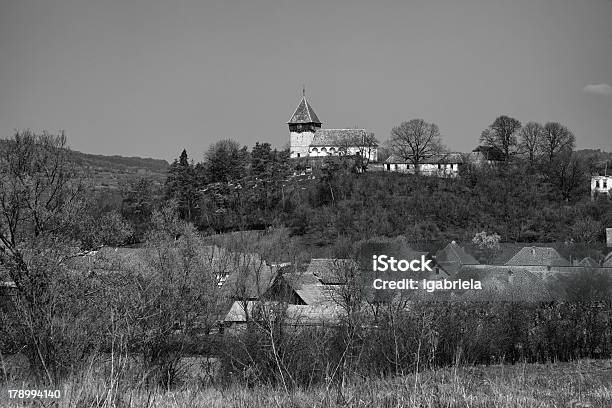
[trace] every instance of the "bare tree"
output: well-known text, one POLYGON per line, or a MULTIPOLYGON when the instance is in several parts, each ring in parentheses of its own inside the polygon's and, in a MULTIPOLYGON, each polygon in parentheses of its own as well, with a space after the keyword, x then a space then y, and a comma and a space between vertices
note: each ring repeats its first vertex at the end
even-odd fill
POLYGON ((480 138, 481 142, 488 146, 498 148, 504 155, 504 159, 507 161, 516 150, 518 145, 516 135, 521 127, 521 122, 511 117, 503 115, 495 119, 495 121, 486 129, 482 132, 480 138))
POLYGON ((581 162, 571 150, 566 150, 558 153, 544 170, 546 176, 549 183, 558 190, 564 200, 568 201, 571 197, 573 192, 580 187, 583 181, 585 171, 581 162))
POLYGON ((544 129, 542 125, 536 122, 529 122, 519 131, 519 147, 521 151, 527 153, 529 158, 529 163, 533 166, 538 155, 540 154, 544 135, 544 129))
POLYGON ((73 226, 83 216, 84 186, 79 177, 79 170, 70 159, 64 133, 57 136, 46 133, 36 135, 30 131, 16 132, 13 139, 0 142, 0 269, 4 269, 17 288, 17 295, 14 302, 13 333, 16 342, 23 344, 33 370, 41 380, 53 382, 64 368, 62 361, 66 362, 65 348, 74 338, 68 327, 60 325, 62 318, 77 322, 82 313, 69 306, 86 300, 70 295, 80 293, 78 276, 68 280, 68 271, 63 262, 81 251, 72 237, 73 226))
POLYGON ((435 124, 426 122, 422 119, 414 119, 407 122, 403 122, 399 126, 392 128, 390 144, 392 152, 403 159, 408 161, 415 166, 415 171, 418 175, 419 169, 419 164, 428 159, 435 157, 444 151, 438 126, 435 124))
POLYGON ((566 151, 572 151, 575 144, 575 137, 571 131, 566 127, 557 122, 549 122, 544 125, 541 150, 548 159, 549 163, 552 163, 553 159, 560 153, 566 151))
POLYGON ((363 136, 346 136, 338 140, 338 154, 341 156, 353 158, 355 160, 354 165, 354 170, 358 172, 362 172, 367 170, 368 165, 372 158, 376 158, 378 143, 373 132, 368 132, 363 136))

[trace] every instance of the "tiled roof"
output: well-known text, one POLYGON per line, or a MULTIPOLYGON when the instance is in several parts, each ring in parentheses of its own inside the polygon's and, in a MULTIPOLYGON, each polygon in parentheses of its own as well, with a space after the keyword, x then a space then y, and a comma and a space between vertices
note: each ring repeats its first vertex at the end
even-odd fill
POLYGON ((437 252, 436 257, 436 261, 439 263, 457 263, 461 265, 469 265, 480 264, 472 255, 465 251, 465 249, 453 241, 441 250, 437 252))
MULTIPOLYGON (((367 137, 367 133, 365 129, 317 129, 314 136, 311 146, 315 147, 334 146, 363 146, 367 145, 365 141, 367 137)), ((377 145, 374 141, 371 145, 377 145)))
POLYGON ((607 267, 612 267, 612 252, 610 252, 606 257, 603 262, 602 266, 607 267))
POLYGON ((585 257, 585 258, 581 260, 578 264, 578 266, 591 267, 598 267, 600 266, 593 258, 589 257, 585 257))
POLYGON ((359 266, 351 259, 334 259, 323 258, 319 259, 312 259, 305 274, 311 274, 317 277, 324 284, 341 284, 346 283, 345 275, 344 275, 349 268, 356 268, 359 266))
POLYGON ((535 267, 498 266, 488 265, 467 265, 462 267, 454 278, 466 280, 472 279, 481 281, 482 285, 482 290, 466 290, 462 295, 462 299, 471 301, 492 300, 497 301, 528 302, 547 301, 551 300, 560 295, 554 293, 549 289, 546 279, 538 275, 540 269, 535 267))
MULTIPOLYGON (((420 164, 458 164, 463 163, 463 156, 459 153, 448 153, 434 156, 423 160, 418 163, 420 164)), ((408 164, 412 164, 412 162, 400 157, 400 156, 393 154, 386 160, 387 163, 408 164)))
POLYGON ((525 266, 568 266, 569 262, 558 253, 554 248, 548 247, 524 247, 506 263, 506 265, 525 266))
POLYGON ((321 124, 321 122, 308 102, 304 96, 299 104, 288 123, 289 124, 313 123, 317 124, 321 124))
MULTIPOLYGON (((273 276, 272 269, 257 254, 241 253, 226 251, 224 258, 224 262, 227 262, 227 270, 229 274, 222 286, 223 293, 230 297, 240 299, 255 299, 262 295, 271 285, 273 281, 273 276)), ((220 269, 216 267, 215 270, 220 269)))
POLYGON ((331 300, 328 292, 325 287, 321 282, 320 279, 310 272, 305 272, 300 274, 296 274, 286 277, 287 280, 298 296, 308 305, 320 304, 327 303, 331 300))

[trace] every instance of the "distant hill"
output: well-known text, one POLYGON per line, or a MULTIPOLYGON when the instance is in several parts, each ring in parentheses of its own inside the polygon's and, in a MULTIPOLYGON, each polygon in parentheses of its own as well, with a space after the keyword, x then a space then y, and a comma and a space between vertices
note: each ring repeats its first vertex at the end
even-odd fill
MULTIPOLYGON (((117 189, 122 181, 126 181, 133 178, 146 177, 154 179, 159 185, 164 182, 169 165, 168 161, 161 159, 135 157, 127 157, 116 155, 109 156, 84 153, 75 150, 71 150, 71 154, 73 161, 87 172, 93 180, 95 188, 100 189, 117 189)), ((0 151, 11 141, 5 140, 0 140, 0 151)))
POLYGON ((121 183, 132 179, 144 177, 154 179, 157 185, 164 183, 169 165, 167 161, 160 159, 133 157, 127 157, 116 155, 110 156, 89 154, 76 151, 71 151, 74 161, 85 169, 93 180, 95 189, 109 189, 114 190, 118 189, 121 183))
POLYGON ((606 160, 612 160, 612 152, 607 152, 603 151, 600 149, 579 149, 581 150, 576 150, 575 153, 581 157, 588 158, 593 158, 593 159, 605 161, 606 160))
POLYGON ((116 170, 133 171, 141 170, 146 172, 159 173, 163 173, 167 171, 169 167, 169 163, 165 160, 161 159, 134 157, 127 157, 116 155, 110 156, 89 154, 76 151, 72 151, 75 162, 86 167, 97 168, 111 168, 116 170))

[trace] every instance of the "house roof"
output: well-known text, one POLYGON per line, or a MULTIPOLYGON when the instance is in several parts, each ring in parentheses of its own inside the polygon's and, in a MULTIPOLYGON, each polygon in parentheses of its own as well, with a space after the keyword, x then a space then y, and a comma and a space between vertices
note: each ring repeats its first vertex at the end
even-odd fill
POLYGON ((324 284, 341 284, 346 283, 346 279, 344 276, 345 272, 350 268, 356 269, 358 265, 353 259, 342 259, 317 258, 312 259, 307 269, 306 274, 310 274, 316 277, 324 284))
POLYGON ((436 261, 441 264, 444 263, 457 263, 460 265, 469 265, 480 264, 477 260, 462 247, 458 245, 454 240, 445 247, 436 253, 436 261))
POLYGON ((581 260, 578 264, 578 266, 591 267, 600 267, 599 263, 592 258, 590 257, 585 257, 585 258, 581 260))
POLYGON ((480 280, 482 284, 482 290, 467 290, 463 292, 462 299, 476 301, 487 300, 521 302, 522 301, 531 302, 552 300, 556 295, 548 288, 547 280, 538 275, 538 271, 529 267, 481 265, 465 265, 460 270, 455 277, 455 279, 469 280, 469 279, 480 280))
MULTIPOLYGON (((463 163, 463 157, 461 153, 447 153, 430 157, 419 162, 419 164, 459 164, 463 163)), ((412 162, 403 158, 398 155, 393 154, 386 159, 386 163, 408 164, 412 164, 412 162)))
POLYGON ((287 274, 282 276, 300 298, 308 305, 321 304, 327 303, 331 300, 329 290, 326 289, 324 284, 322 284, 320 279, 311 272, 306 271, 302 273, 287 274))
POLYGON ((377 144, 373 139, 370 143, 365 141, 368 135, 365 129, 316 129, 313 140, 310 145, 313 147, 338 146, 365 146, 370 144, 375 147, 377 144))
POLYGON ((304 96, 288 122, 288 124, 301 124, 308 123, 321 124, 321 122, 308 102, 304 96))
POLYGON ((612 267, 612 252, 610 252, 605 258, 603 263, 602 266, 607 267, 612 267))
POLYGON ((558 253, 554 248, 548 247, 524 247, 516 253, 511 259, 506 262, 506 265, 523 266, 568 266, 569 262, 558 253))
POLYGON ((226 279, 222 286, 222 290, 228 297, 243 299, 255 299, 262 295, 271 286, 274 277, 272 268, 262 259, 258 255, 249 253, 240 253, 225 251, 229 258, 227 268, 228 274, 226 279))

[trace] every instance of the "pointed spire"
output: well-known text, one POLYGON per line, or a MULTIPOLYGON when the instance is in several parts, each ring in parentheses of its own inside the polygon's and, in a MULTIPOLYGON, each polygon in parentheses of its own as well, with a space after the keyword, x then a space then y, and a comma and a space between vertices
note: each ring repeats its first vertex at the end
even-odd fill
POLYGON ((302 92, 303 96, 298 106, 294 112, 288 124, 297 123, 312 123, 320 125, 321 123, 311 106, 308 102, 305 96, 305 85, 303 85, 302 92))

